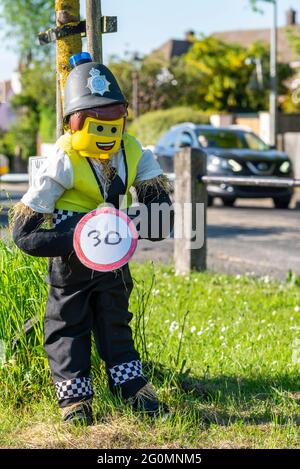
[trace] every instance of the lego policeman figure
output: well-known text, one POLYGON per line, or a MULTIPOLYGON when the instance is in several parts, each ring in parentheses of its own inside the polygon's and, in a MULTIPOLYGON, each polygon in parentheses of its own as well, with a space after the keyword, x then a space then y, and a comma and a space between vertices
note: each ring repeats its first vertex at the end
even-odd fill
MULTIPOLYGON (((103 65, 92 61, 88 53, 80 53, 70 59, 72 69, 67 80, 64 98, 64 120, 67 132, 56 142, 56 154, 47 158, 36 175, 35 182, 15 207, 13 222, 13 238, 18 247, 28 254, 34 256, 49 257, 48 278, 49 290, 44 325, 45 341, 44 345, 56 390, 58 402, 64 422, 93 423, 92 404, 93 391, 90 374, 91 335, 94 335, 97 351, 105 363, 110 388, 113 393, 118 394, 137 411, 150 416, 156 416, 168 413, 167 405, 159 401, 155 391, 144 374, 139 355, 135 348, 129 324, 133 316, 128 310, 128 301, 133 286, 128 264, 113 272, 101 272, 92 270, 81 263, 74 250, 73 243, 74 230, 81 218, 104 203, 109 203, 118 209, 127 210, 131 202, 130 187, 135 187, 140 202, 146 205, 150 214, 152 203, 171 205, 166 178, 151 151, 142 149, 138 141, 126 132, 127 102, 115 78, 109 69, 103 65), (52 217, 52 228, 45 227, 45 221, 52 217)), ((164 238, 159 227, 154 240, 164 238)), ((147 221, 151 233, 151 215, 147 221)))

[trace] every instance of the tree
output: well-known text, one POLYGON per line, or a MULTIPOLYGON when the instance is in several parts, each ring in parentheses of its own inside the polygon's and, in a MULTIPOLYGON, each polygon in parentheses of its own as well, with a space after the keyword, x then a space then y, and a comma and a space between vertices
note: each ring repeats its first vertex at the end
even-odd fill
POLYGON ((268 3, 274 3, 277 1, 275 0, 249 0, 250 2, 251 7, 252 5, 253 10, 258 12, 262 13, 262 11, 260 7, 259 8, 259 3, 263 3, 261 2, 268 3))
MULTIPOLYGON (((55 16, 59 26, 66 23, 79 21, 80 11, 80 0, 13 0, 1 0, 1 18, 2 24, 9 37, 14 37, 15 49, 19 55, 19 69, 21 73, 22 93, 15 97, 12 103, 16 110, 17 116, 17 122, 11 130, 10 142, 21 142, 23 158, 35 153, 35 143, 38 130, 46 140, 52 140, 55 121, 55 110, 56 106, 55 97, 55 45, 38 46, 37 33, 55 24, 55 16)), ((81 50, 81 35, 77 34, 65 38, 57 43, 57 69, 60 80, 61 89, 63 89, 69 70, 68 58, 81 50)))
MULTIPOLYGON (((139 80, 139 109, 141 114, 159 109, 167 109, 172 107, 186 104, 185 94, 191 87, 191 78, 185 72, 186 67, 182 58, 178 57, 173 58, 170 63, 152 55, 142 58, 138 72, 139 80)), ((110 68, 116 76, 125 95, 129 103, 132 104, 133 75, 136 71, 136 64, 134 60, 121 60, 117 57, 112 57, 109 64, 110 68)))
MULTIPOLYGON (((281 100, 281 107, 283 111, 288 112, 300 112, 300 89, 298 85, 298 89, 285 89, 285 96, 281 100)), ((286 33, 291 46, 297 54, 300 54, 300 37, 299 33, 295 32, 295 28, 287 28, 286 33)), ((278 0, 249 0, 254 10, 263 13, 263 11, 258 7, 258 3, 263 1, 269 3, 274 3, 278 0)), ((291 71, 291 72, 288 78, 292 75, 295 75, 295 71, 291 71)), ((283 67, 282 66, 279 72, 279 78, 281 73, 283 67)), ((299 66, 298 68, 298 76, 299 74, 299 66)))
POLYGON ((47 47, 41 48, 38 44, 36 37, 39 32, 49 25, 54 24, 54 7, 53 0, 1 0, 0 5, 0 23, 2 32, 7 36, 9 40, 13 39, 10 44, 14 43, 14 48, 24 63, 30 63, 33 58, 37 58, 46 55, 51 54, 51 48, 47 47))
MULTIPOLYGON (((139 106, 141 114, 158 109, 166 109, 178 106, 188 106, 195 109, 212 112, 255 112, 268 109, 269 103, 268 97, 270 84, 269 69, 269 48, 260 43, 254 43, 248 49, 237 44, 228 44, 210 35, 210 37, 195 39, 194 43, 187 54, 180 57, 175 57, 169 62, 156 55, 146 57, 141 61, 139 69, 139 106), (256 64, 261 64, 263 83, 259 83, 256 64)), ((130 103, 132 103, 132 76, 136 66, 133 60, 119 60, 115 57, 110 63, 110 67, 116 75, 130 103)), ((280 95, 286 94, 285 80, 291 76, 292 71, 288 64, 278 64, 278 91, 280 95)))
MULTIPOLYGON (((254 112, 267 108, 268 104, 269 72, 269 53, 267 48, 259 43, 254 43, 247 49, 237 44, 228 44, 212 36, 211 36, 195 42, 185 57, 188 75, 197 77, 197 86, 187 98, 188 102, 197 102, 202 110, 233 112, 254 112), (264 87, 260 87, 256 79, 255 61, 261 61, 262 66, 264 87)), ((279 65, 279 89, 280 93, 286 92, 283 82, 293 73, 288 65, 279 65)))
POLYGON ((132 78, 134 70, 134 65, 132 61, 128 61, 121 59, 120 60, 117 56, 110 57, 108 66, 114 75, 115 75, 123 92, 126 98, 130 105, 132 102, 132 78))
MULTIPOLYGON (((297 80, 295 81, 296 87, 290 91, 290 92, 286 97, 282 105, 285 112, 291 112, 291 113, 295 112, 300 113, 300 67, 297 67, 296 71, 295 76, 297 76, 297 80)), ((295 32, 294 28, 287 28, 287 33, 289 42, 294 51, 298 54, 300 54, 300 36, 299 32, 295 32)))
POLYGON ((39 133, 44 141, 50 142, 55 140, 55 130, 56 122, 55 103, 56 99, 55 92, 55 69, 53 61, 50 58, 41 62, 34 62, 31 67, 24 70, 21 76, 21 80, 22 90, 20 94, 14 95, 11 102, 16 114, 16 122, 4 135, 0 136, 0 152, 7 154, 12 160, 15 154, 19 154, 24 159, 36 154, 36 148, 37 134, 39 133))
POLYGON ((287 30, 289 41, 291 45, 297 54, 300 54, 300 34, 295 32, 291 28, 287 29, 287 30))
POLYGON ((16 153, 21 154, 23 158, 36 154, 36 148, 37 132, 42 132, 49 139, 53 139, 55 124, 55 48, 51 45, 42 47, 38 45, 37 33, 54 24, 54 0, 13 0, 0 0, 0 16, 2 28, 8 35, 8 39, 13 37, 14 48, 19 56, 19 68, 22 90, 20 94, 14 96, 11 103, 15 110, 17 118, 16 122, 0 140, 0 147, 4 148, 8 154, 12 156, 16 153))

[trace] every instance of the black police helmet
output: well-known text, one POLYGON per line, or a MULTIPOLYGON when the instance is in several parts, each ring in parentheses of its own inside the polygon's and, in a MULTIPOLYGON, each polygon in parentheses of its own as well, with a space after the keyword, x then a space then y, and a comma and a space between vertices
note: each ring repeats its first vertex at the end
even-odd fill
POLYGON ((66 118, 75 112, 96 107, 100 107, 116 103, 126 104, 127 102, 118 84, 116 79, 112 73, 105 65, 98 63, 92 61, 90 54, 83 52, 70 58, 70 63, 73 68, 67 78, 65 89, 64 104, 64 118, 66 118))

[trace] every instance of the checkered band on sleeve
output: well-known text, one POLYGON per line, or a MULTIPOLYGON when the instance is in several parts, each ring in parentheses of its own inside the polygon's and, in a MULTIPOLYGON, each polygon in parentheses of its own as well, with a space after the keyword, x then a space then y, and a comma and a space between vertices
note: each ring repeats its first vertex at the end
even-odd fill
POLYGON ((115 386, 126 383, 125 382, 136 378, 142 376, 142 363, 138 360, 120 364, 113 367, 109 369, 110 374, 115 386))
POLYGON ((67 210, 55 209, 53 213, 52 222, 54 227, 60 223, 61 222, 74 215, 78 213, 78 212, 69 211, 67 210))
POLYGON ((91 381, 89 377, 79 377, 68 380, 60 382, 56 382, 55 384, 57 399, 60 400, 71 398, 80 397, 93 396, 93 391, 91 385, 91 381))

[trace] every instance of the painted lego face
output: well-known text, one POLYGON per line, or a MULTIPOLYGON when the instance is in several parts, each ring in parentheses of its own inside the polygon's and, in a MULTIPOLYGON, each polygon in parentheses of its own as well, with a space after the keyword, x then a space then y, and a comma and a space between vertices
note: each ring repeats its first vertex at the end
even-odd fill
POLYGON ((110 156, 118 151, 120 147, 123 133, 124 130, 125 118, 123 117, 119 119, 111 121, 104 121, 89 117, 87 117, 81 130, 76 131, 72 133, 72 145, 74 149, 78 151, 81 156, 103 159, 108 159, 110 156))

